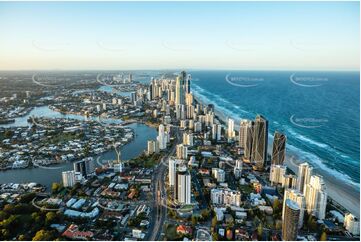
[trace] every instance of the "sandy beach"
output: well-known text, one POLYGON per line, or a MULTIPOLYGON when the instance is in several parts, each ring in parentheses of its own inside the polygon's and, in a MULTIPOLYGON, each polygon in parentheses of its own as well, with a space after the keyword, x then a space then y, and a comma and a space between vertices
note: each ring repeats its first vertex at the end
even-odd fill
MULTIPOLYGON (((323 176, 326 186, 328 196, 334 200, 353 214, 360 218, 360 190, 349 184, 335 177, 320 169, 315 169, 314 173, 323 176)), ((304 160, 298 159, 296 155, 286 153, 286 160, 285 164, 296 174, 298 174, 298 164, 305 162, 304 160)), ((219 120, 227 124, 227 116, 215 108, 215 114, 219 120)), ((272 146, 272 140, 269 140, 268 144, 268 153, 270 153, 272 146)), ((239 123, 235 122, 235 128, 239 130, 239 123)), ((198 98, 194 98, 199 102, 205 104, 203 101, 198 98)), ((313 163, 309 162, 311 165, 313 163)))

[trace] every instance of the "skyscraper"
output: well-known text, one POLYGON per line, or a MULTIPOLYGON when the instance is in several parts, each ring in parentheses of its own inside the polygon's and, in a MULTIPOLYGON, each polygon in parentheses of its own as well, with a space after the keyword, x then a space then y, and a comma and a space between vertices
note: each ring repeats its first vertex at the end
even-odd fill
POLYGON ((70 187, 74 186, 75 182, 75 171, 64 171, 63 173, 62 171, 62 176, 63 186, 66 187, 70 187))
POLYGON ((177 105, 181 104, 185 104, 185 88, 186 72, 182 71, 180 75, 177 77, 176 82, 176 97, 175 104, 177 105))
POLYGON ((285 158, 286 137, 285 135, 276 131, 274 135, 273 145, 272 154, 272 164, 275 165, 283 165, 285 158))
POLYGON ((159 126, 157 139, 159 143, 159 149, 162 150, 166 149, 167 139, 166 141, 165 133, 165 129, 163 124, 160 124, 159 126))
POLYGON ((298 226, 300 213, 300 209, 297 203, 293 201, 290 199, 286 199, 286 200, 284 204, 284 213, 282 225, 282 240, 287 241, 294 241, 297 239, 298 231, 298 226))
POLYGON ((191 75, 189 74, 186 79, 185 84, 185 91, 186 93, 190 93, 191 85, 191 75))
POLYGON ((221 132, 222 126, 219 124, 213 124, 212 127, 212 140, 217 140, 218 142, 221 138, 221 132))
POLYGON ((243 161, 239 159, 237 159, 235 163, 235 166, 233 171, 236 178, 239 178, 241 176, 243 167, 243 161))
POLYGON ((326 187, 322 176, 318 175, 312 175, 309 184, 306 185, 305 193, 306 203, 307 212, 315 216, 319 219, 325 219, 327 200, 327 196, 326 187))
POLYGON ((176 201, 181 204, 191 204, 191 176, 189 172, 186 167, 187 166, 179 166, 177 172, 177 177, 175 187, 175 191, 174 193, 176 201))
POLYGON ((170 158, 169 157, 168 166, 168 172, 169 184, 170 186, 174 186, 176 182, 176 174, 178 165, 181 164, 181 161, 176 159, 170 158))
POLYGON ((254 125, 254 121, 252 121, 250 120, 244 128, 245 128, 245 131, 243 131, 247 134, 244 137, 244 161, 246 162, 250 162, 252 158, 252 147, 253 139, 254 125))
POLYGON ((95 171, 95 167, 94 163, 93 158, 89 157, 90 158, 84 158, 84 159, 73 163, 73 167, 75 172, 79 172, 85 177, 91 174, 95 171))
POLYGON ((301 193, 305 194, 305 189, 307 184, 309 183, 311 175, 312 175, 313 168, 306 162, 303 163, 299 165, 298 174, 298 189, 301 193))
POLYGON ((178 144, 176 147, 176 152, 178 160, 179 159, 187 159, 188 153, 188 147, 182 144, 178 144))
POLYGON ((284 176, 286 173, 287 167, 282 165, 271 165, 270 172, 270 180, 272 185, 276 184, 276 185, 285 183, 284 182, 284 176))
POLYGON ((234 125, 234 120, 232 119, 228 119, 228 130, 227 135, 228 141, 229 141, 233 140, 235 136, 234 125))
POLYGON ((306 205, 305 199, 304 195, 297 190, 291 189, 285 189, 284 197, 283 202, 283 206, 282 219, 284 219, 285 209, 286 206, 285 205, 287 199, 289 199, 298 204, 298 205, 300 209, 300 213, 298 225, 299 230, 303 225, 304 212, 306 205))
POLYGON ((252 160, 255 164, 255 168, 258 170, 263 170, 265 164, 267 159, 267 155, 268 135, 268 122, 263 116, 259 115, 258 114, 255 120, 253 136, 252 151, 252 160))
POLYGON ((251 122, 250 120, 242 119, 240 122, 239 139, 239 146, 244 149, 246 147, 246 143, 248 132, 248 127, 250 122, 251 122))

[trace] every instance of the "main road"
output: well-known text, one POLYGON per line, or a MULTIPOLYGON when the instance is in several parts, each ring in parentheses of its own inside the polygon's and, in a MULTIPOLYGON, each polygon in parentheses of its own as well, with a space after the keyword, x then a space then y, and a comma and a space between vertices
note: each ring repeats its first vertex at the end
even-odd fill
POLYGON ((176 149, 176 144, 177 146, 180 136, 178 130, 176 133, 176 137, 172 146, 166 154, 162 158, 162 160, 154 172, 155 176, 152 182, 154 194, 153 192, 153 206, 152 219, 148 235, 147 236, 147 240, 154 241, 158 241, 160 237, 166 216, 167 212, 167 207, 165 206, 167 203, 167 197, 165 185, 165 171, 168 166, 164 165, 168 162, 169 157, 173 155, 176 149))

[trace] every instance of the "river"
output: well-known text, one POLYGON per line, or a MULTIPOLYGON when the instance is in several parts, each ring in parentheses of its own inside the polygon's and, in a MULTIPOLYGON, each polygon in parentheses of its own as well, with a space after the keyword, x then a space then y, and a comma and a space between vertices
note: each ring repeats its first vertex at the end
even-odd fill
MULTIPOLYGON (((61 172, 73 169, 73 163, 67 163, 56 166, 51 166, 50 169, 38 168, 13 169, 0 172, 0 183, 22 183, 35 182, 50 187, 53 182, 61 182, 61 172)), ((140 123, 134 123, 126 126, 134 129, 135 136, 132 141, 121 148, 121 159, 126 160, 137 157, 143 150, 147 149, 147 141, 150 139, 155 139, 157 135, 157 130, 140 123)), ((71 114, 62 114, 52 110, 46 106, 42 107, 35 107, 27 116, 16 118, 14 123, 4 125, 0 125, 0 127, 30 126, 26 119, 33 115, 37 117, 42 116, 42 117, 59 118, 69 118, 81 120, 87 119, 84 116, 71 114)), ((101 156, 93 157, 101 163, 102 163, 108 160, 112 160, 116 159, 116 154, 114 150, 112 150, 99 155, 101 156)), ((108 120, 108 122, 121 122, 121 120, 108 120)), ((91 118, 96 120, 96 117, 91 118)))

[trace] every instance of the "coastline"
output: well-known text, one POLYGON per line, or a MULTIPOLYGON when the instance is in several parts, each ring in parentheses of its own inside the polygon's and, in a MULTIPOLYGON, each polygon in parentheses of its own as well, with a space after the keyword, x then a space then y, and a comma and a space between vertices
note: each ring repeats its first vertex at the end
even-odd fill
MULTIPOLYGON (((317 169, 316 174, 323 176, 326 186, 328 196, 339 204, 347 210, 359 218, 360 218, 360 190, 355 189, 351 184, 343 183, 336 178, 327 173, 323 170, 317 169)), ((290 169, 296 174, 298 174, 298 170, 297 165, 303 162, 305 162, 300 159, 293 159, 294 155, 290 155, 286 153, 286 159, 285 163, 288 167, 290 169), (292 157, 292 163, 290 160, 292 157)), ((226 125, 227 123, 227 116, 215 108, 214 112, 215 114, 215 118, 226 125)), ((198 103, 205 105, 208 105, 199 98, 194 96, 194 100, 198 103)), ((239 125, 235 123, 235 128, 239 127, 239 125)), ((270 147, 273 143, 268 142, 270 147)))

